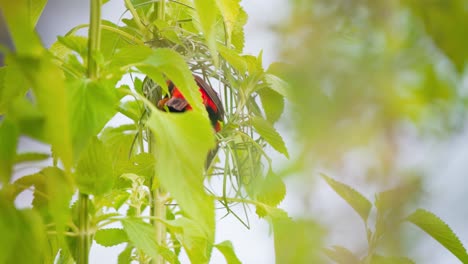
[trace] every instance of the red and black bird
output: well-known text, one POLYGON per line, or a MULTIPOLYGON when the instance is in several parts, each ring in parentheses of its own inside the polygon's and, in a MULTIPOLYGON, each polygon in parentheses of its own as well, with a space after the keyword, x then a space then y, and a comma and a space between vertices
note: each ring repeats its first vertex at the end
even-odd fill
MULTIPOLYGON (((212 125, 216 132, 219 132, 221 128, 221 123, 223 120, 224 114, 224 110, 221 102, 217 94, 210 85, 197 75, 193 75, 197 85, 207 112, 212 125)), ((169 94, 157 102, 157 107, 162 110, 166 109, 171 112, 184 112, 192 109, 188 102, 186 100, 184 96, 174 84, 171 80, 167 81, 168 86, 169 94)))

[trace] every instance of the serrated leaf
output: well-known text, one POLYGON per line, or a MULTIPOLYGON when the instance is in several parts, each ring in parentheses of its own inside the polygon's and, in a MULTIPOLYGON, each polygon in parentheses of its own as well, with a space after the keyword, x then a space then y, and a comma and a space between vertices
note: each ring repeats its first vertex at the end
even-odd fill
POLYGON ((242 53, 244 48, 245 42, 245 40, 244 27, 247 22, 248 16, 244 9, 241 7, 237 16, 237 19, 234 25, 231 35, 231 42, 235 48, 239 53, 242 53))
POLYGON ((253 126, 257 133, 266 140, 266 142, 272 146, 275 150, 289 158, 289 156, 288 151, 284 142, 281 136, 280 135, 273 126, 267 121, 262 118, 256 116, 252 116, 250 120, 251 120, 253 126))
POLYGON ((104 194, 112 189, 114 182, 112 162, 109 152, 103 143, 94 136, 82 154, 76 166, 75 176, 79 190, 83 193, 88 194, 100 195, 104 194))
POLYGON ((97 243, 103 246, 108 247, 114 246, 123 243, 128 242, 128 238, 126 233, 123 229, 115 228, 109 228, 107 229, 101 229, 97 231, 96 232, 94 238, 97 243))
POLYGON ((124 229, 128 237, 130 242, 137 248, 144 251, 145 253, 153 258, 156 258, 161 255, 166 260, 170 263, 180 263, 174 253, 167 248, 157 244, 155 239, 156 237, 155 229, 149 224, 138 219, 130 218, 126 218, 121 221, 124 229))
POLYGON ((215 245, 214 245, 224 256, 226 260, 227 264, 241 264, 242 262, 240 261, 235 253, 234 248, 231 242, 232 241, 224 241, 215 245))
POLYGON ((284 198, 286 194, 286 187, 284 183, 280 177, 270 170, 267 174, 265 178, 261 181, 260 186, 256 187, 260 189, 257 194, 257 200, 268 205, 273 206, 277 206, 284 198))
POLYGON ((215 0, 194 0, 194 6, 197 16, 199 22, 206 41, 208 47, 215 65, 218 65, 217 53, 216 44, 216 37, 215 32, 217 20, 218 10, 215 0))
POLYGON ((269 122, 273 124, 277 122, 281 116, 284 110, 284 97, 280 94, 272 89, 268 88, 263 88, 257 92, 260 97, 261 102, 266 116, 266 118, 269 122))
POLYGON ((69 83, 69 95, 68 100, 70 107, 69 115, 70 115, 72 138, 74 158, 76 159, 80 158, 81 151, 86 148, 92 137, 97 136, 104 126, 116 113, 116 108, 118 100, 114 88, 111 83, 107 83, 103 82, 86 80, 77 80, 69 83))
POLYGON ((343 247, 339 246, 333 246, 332 248, 328 248, 324 250, 325 254, 336 263, 339 264, 359 264, 360 262, 359 258, 356 256, 349 250, 343 247))
POLYGON ((157 161, 156 168, 156 174, 161 184, 172 196, 178 203, 183 211, 193 220, 199 224, 211 244, 214 240, 215 217, 214 210, 214 200, 206 194, 203 182, 204 180, 203 175, 206 157, 209 150, 215 146, 213 130, 209 121, 204 116, 197 112, 193 111, 182 113, 168 113, 157 110, 153 110, 147 124, 154 134, 156 143, 155 150, 155 156, 157 161))
POLYGON ((371 259, 371 264, 415 264, 415 262, 405 257, 399 257, 387 256, 373 255, 371 259))
POLYGON ((371 202, 361 194, 349 186, 333 179, 323 174, 321 175, 332 189, 346 201, 360 216, 366 222, 372 206, 371 202))
POLYGON ((286 98, 288 98, 288 91, 290 91, 289 84, 280 78, 272 74, 267 73, 266 75, 265 73, 265 80, 268 84, 271 89, 275 91, 281 95, 286 98))
POLYGON ((240 9, 240 0, 216 0, 216 3, 223 17, 224 22, 226 31, 228 38, 228 43, 232 42, 231 41, 231 38, 232 32, 235 26, 240 9))
POLYGON ((0 182, 4 184, 9 182, 12 175, 13 170, 13 166, 16 156, 16 150, 18 142, 18 135, 19 137, 18 129, 15 124, 8 119, 5 119, 0 122, 0 182))
POLYGON ((439 217, 432 213, 423 209, 418 209, 405 219, 414 224, 420 228, 437 241, 447 249, 454 255, 463 263, 468 263, 468 255, 466 250, 462 244, 459 239, 449 226, 443 221, 439 217))

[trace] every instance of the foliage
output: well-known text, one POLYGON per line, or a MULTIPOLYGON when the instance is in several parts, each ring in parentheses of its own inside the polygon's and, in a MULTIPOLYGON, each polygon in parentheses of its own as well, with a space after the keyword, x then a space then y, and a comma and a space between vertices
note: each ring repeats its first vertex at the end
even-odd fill
POLYGON ((144 263, 178 263, 181 246, 193 263, 208 263, 214 247, 221 252, 229 263, 241 263, 230 241, 215 243, 215 205, 220 204, 244 223, 243 217, 230 210, 233 204, 243 203, 243 209, 252 206, 262 209, 259 215, 274 222, 286 215, 274 213, 285 194, 285 188, 281 178, 274 173, 265 148, 269 146, 288 157, 288 152, 282 138, 273 126, 283 112, 283 95, 277 90, 285 83, 262 68, 262 57, 243 54, 245 24, 248 17, 238 1, 123 1, 132 18, 125 18, 117 24, 100 19, 101 0, 92 0, 88 37, 81 35, 82 26, 77 26, 61 37, 48 49, 42 46, 34 27, 47 1, 14 1, 1 1, 1 7, 16 49, 6 53, 6 66, 0 70, 0 112, 3 116, 0 126, 0 188, 2 248, 0 263, 9 263, 19 250, 26 252, 15 263, 49 263, 58 258, 60 263, 73 261, 87 263, 92 240, 107 247, 125 243, 126 247, 119 257, 119 263, 129 263, 134 260, 144 263), (191 73, 199 75, 219 91, 226 113, 223 128, 218 134, 214 133, 191 73), (184 113, 166 113, 155 108, 156 98, 151 93, 157 85, 167 91, 166 80, 170 80, 178 87, 192 107, 192 111, 184 113), (51 153, 16 153, 17 145, 23 135, 50 145, 51 153), (37 162, 38 173, 11 178, 18 163, 46 161, 46 167, 37 162), (34 197, 31 209, 21 210, 14 207, 15 198, 24 190, 32 190, 34 197), (127 117, 129 122, 116 127, 105 126, 118 114, 127 117), (213 148, 221 154, 205 167, 206 156, 213 148), (222 189, 210 188, 209 181, 222 181, 222 189), (120 223, 122 228, 107 228, 111 223, 120 223), (122 84, 122 80, 129 77, 133 83, 122 84), (79 192, 78 202, 71 197, 79 192), (142 73, 148 77, 143 82, 142 73))

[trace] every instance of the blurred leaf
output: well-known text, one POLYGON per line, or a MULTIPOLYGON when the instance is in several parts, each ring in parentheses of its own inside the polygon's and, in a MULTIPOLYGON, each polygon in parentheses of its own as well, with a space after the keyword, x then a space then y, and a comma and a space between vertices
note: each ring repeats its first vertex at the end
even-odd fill
POLYGON ((436 240, 447 249, 454 255, 463 263, 468 263, 468 255, 466 250, 462 244, 459 239, 449 226, 438 217, 432 213, 428 211, 422 209, 418 209, 405 219, 414 224, 420 228, 436 240))
POLYGON ((69 95, 68 100, 70 108, 70 115, 73 149, 75 160, 79 159, 81 151, 86 148, 91 139, 99 133, 107 122, 116 114, 116 108, 118 100, 113 86, 109 83, 86 80, 77 80, 69 84, 69 95))
POLYGON ((257 194, 257 200, 268 205, 273 206, 277 206, 284 198, 286 194, 286 187, 284 183, 280 177, 270 170, 267 174, 264 180, 261 181, 260 186, 256 187, 260 189, 257 194))
POLYGON ((167 248, 157 244, 155 240, 156 236, 154 228, 149 224, 138 219, 131 218, 128 218, 121 220, 124 229, 130 241, 137 248, 144 251, 145 253, 153 258, 157 258, 160 254, 166 260, 170 263, 180 263, 174 253, 167 248))
POLYGON ((77 164, 75 174, 78 187, 81 192, 87 194, 102 195, 110 191, 114 184, 112 161, 108 150, 100 140, 95 137, 93 137, 87 147, 82 154, 77 164))
POLYGON ((272 219, 273 227, 276 259, 276 263, 322 263, 321 258, 322 254, 320 250, 322 241, 322 233, 323 233, 318 224, 311 220, 307 219, 293 221, 287 218, 272 219))
POLYGON ((336 181, 333 179, 323 174, 320 175, 325 179, 329 186, 347 202, 361 217, 366 223, 368 218, 372 206, 371 202, 361 194, 349 186, 340 182, 336 181))
POLYGON ((157 110, 153 110, 147 124, 154 134, 156 145, 154 153, 157 161, 156 168, 156 172, 157 178, 162 186, 167 190, 178 203, 182 210, 194 221, 199 224, 209 242, 213 245, 215 224, 214 203, 213 199, 206 194, 205 191, 203 174, 206 156, 210 149, 215 146, 213 130, 207 118, 197 112, 193 111, 182 113, 168 113, 157 110))
POLYGON ((217 17, 219 12, 216 4, 215 0, 194 0, 194 6, 197 16, 199 22, 208 47, 215 65, 218 65, 218 61, 216 45, 216 39, 215 30, 217 22, 217 17))
POLYGON ((46 0, 28 0, 29 10, 31 18, 32 26, 35 27, 48 1, 46 0))
POLYGON ((50 158, 50 155, 47 153, 29 152, 25 152, 27 153, 18 153, 15 158, 15 163, 31 162, 38 161, 42 161, 50 158))
POLYGON ((284 98, 282 95, 275 91, 271 89, 267 88, 262 88, 264 89, 260 89, 257 93, 259 94, 262 105, 263 108, 266 116, 266 119, 272 124, 276 123, 278 121, 282 114, 284 110, 284 98))
POLYGON ((16 64, 12 63, 10 65, 6 66, 0 68, 0 115, 6 112, 9 106, 15 98, 22 95, 24 96, 27 90, 28 90, 28 86, 25 79, 24 79, 20 69, 18 68, 16 64))
POLYGON ((128 246, 119 254, 118 259, 118 264, 130 264, 132 259, 131 259, 133 247, 128 246))
POLYGON ((9 183, 13 170, 13 166, 15 161, 16 155, 16 150, 18 142, 18 129, 14 123, 7 119, 3 119, 5 120, 0 121, 0 182, 4 184, 9 183))
POLYGON ((232 244, 231 241, 224 241, 215 245, 214 245, 224 256, 226 260, 227 264, 241 264, 241 262, 236 255, 232 244))
POLYGON ((106 229, 100 229, 96 231, 95 236, 94 238, 97 243, 103 246, 108 247, 114 246, 128 241, 128 239, 127 235, 123 229, 115 228, 110 228, 106 229))
POLYGON ((201 228, 199 224, 192 220, 185 217, 181 217, 171 221, 167 221, 168 225, 176 235, 176 236, 186 251, 191 263, 208 263, 210 258, 212 245, 213 245, 212 241, 210 240, 205 231, 201 228))
POLYGON ((121 167, 126 166, 126 162, 128 162, 130 156, 136 153, 136 147, 132 148, 132 144, 137 136, 136 131, 137 127, 133 124, 129 125, 127 124, 117 127, 105 127, 100 134, 100 138, 109 152, 112 162, 113 167, 117 177, 124 172, 121 171, 121 167))
POLYGON ((288 151, 284 142, 281 136, 280 135, 273 126, 267 121, 262 118, 254 116, 252 116, 251 119, 252 124, 258 134, 262 137, 276 150, 280 153, 285 155, 288 159, 289 157, 288 151))
POLYGON ((359 264, 360 262, 359 258, 352 253, 352 252, 345 248, 340 246, 334 246, 331 248, 325 249, 325 254, 336 263, 339 264, 359 264))
POLYGON ((41 263, 44 256, 44 253, 46 238, 45 230, 40 216, 34 210, 18 210, 3 197, 0 197, 0 233, 2 234, 0 237, 0 246, 1 250, 0 259, 0 264, 19 263, 17 264, 41 263))
POLYGON ((42 0, 18 0, 14 1, 6 0, 0 0, 0 9, 8 26, 9 32, 15 46, 15 50, 19 54, 31 56, 39 56, 44 50, 37 34, 34 30, 34 27, 46 1, 42 0))
POLYGON ((415 264, 415 262, 405 257, 391 257, 387 256, 373 255, 370 262, 372 264, 415 264))
POLYGON ((28 98, 24 97, 18 97, 11 101, 9 106, 8 113, 8 118, 15 122, 19 129, 21 135, 25 135, 37 140, 41 141, 45 141, 45 130, 44 126, 45 124, 45 120, 44 116, 41 112, 36 105, 34 105, 28 98))
POLYGON ((425 26, 427 32, 437 45, 454 64, 458 71, 462 73, 468 58, 468 51, 463 43, 466 43, 468 34, 468 22, 466 18, 468 15, 468 11, 466 8, 466 2, 463 0, 441 1, 428 1, 423 3, 415 0, 407 0, 413 12, 421 18, 425 26))
POLYGON ((72 162, 72 153, 70 133, 70 122, 68 114, 67 94, 65 87, 64 76, 60 68, 52 62, 51 57, 44 56, 40 58, 24 57, 9 57, 13 60, 21 67, 24 76, 32 86, 37 104, 44 117, 44 135, 48 143, 51 143, 54 154, 61 159, 66 170, 70 169, 72 162))
POLYGON ((56 167, 47 167, 40 172, 44 177, 45 182, 48 206, 48 211, 51 215, 53 217, 57 232, 60 234, 65 231, 66 223, 71 219, 70 212, 70 203, 74 191, 64 172, 56 167))

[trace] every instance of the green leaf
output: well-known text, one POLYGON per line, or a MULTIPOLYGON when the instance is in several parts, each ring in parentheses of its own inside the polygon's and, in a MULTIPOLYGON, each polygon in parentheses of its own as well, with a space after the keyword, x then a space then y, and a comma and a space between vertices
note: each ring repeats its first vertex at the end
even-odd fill
POLYGON ((199 224, 194 221, 186 217, 182 217, 175 220, 167 221, 168 226, 173 232, 176 236, 186 251, 191 263, 208 263, 210 258, 211 253, 212 243, 206 233, 199 224))
POLYGON ((415 262, 405 257, 397 257, 387 256, 373 255, 371 259, 371 264, 415 264, 415 262))
POLYGON ((260 186, 256 187, 260 189, 257 195, 257 200, 263 203, 267 204, 271 206, 277 206, 284 198, 286 194, 286 187, 284 183, 280 177, 270 170, 267 175, 265 179, 261 181, 260 186))
POLYGON ((76 159, 80 158, 81 151, 86 148, 92 137, 96 136, 103 128, 106 123, 116 114, 116 110, 118 99, 113 86, 111 83, 100 82, 87 80, 78 80, 70 83, 69 86, 70 91, 68 99, 70 107, 70 117, 74 158, 76 159))
POLYGON ((280 78, 272 74, 267 74, 269 73, 265 74, 265 80, 271 89, 275 91, 281 95, 286 98, 288 98, 288 91, 290 91, 291 90, 288 83, 283 80, 280 78))
POLYGON ((468 12, 466 9, 466 2, 463 0, 422 2, 413 0, 407 0, 413 12, 420 17, 425 27, 426 31, 434 41, 434 42, 443 53, 452 61, 459 72, 462 73, 468 59, 468 51, 463 43, 466 43, 468 34, 468 22, 466 19, 468 12))
POLYGON ((272 89, 268 88, 263 88, 257 92, 260 97, 261 102, 266 116, 266 118, 269 122, 273 124, 277 122, 281 116, 284 110, 284 97, 280 94, 272 89))
POLYGON ((174 253, 168 249, 162 246, 157 244, 155 239, 156 235, 154 228, 149 224, 138 219, 130 218, 126 218, 121 221, 124 229, 127 235, 130 242, 137 248, 144 251, 145 253, 153 258, 156 258, 160 255, 170 263, 180 263, 174 253))
POLYGON ((126 233, 123 229, 115 228, 111 228, 107 229, 101 229, 97 231, 94 238, 97 243, 103 246, 108 247, 114 246, 123 243, 128 242, 128 238, 126 233))
POLYGON ((71 50, 76 52, 83 58, 87 58, 88 52, 88 38, 83 36, 69 35, 65 36, 58 36, 58 41, 66 47, 71 50))
POLYGON ((214 209, 214 200, 206 194, 203 182, 204 180, 203 175, 206 157, 208 153, 215 145, 213 130, 210 123, 207 118, 198 112, 192 111, 181 113, 168 113, 157 110, 153 110, 147 124, 154 134, 156 143, 154 149, 157 162, 156 167, 156 175, 161 184, 173 197, 178 203, 183 211, 202 228, 211 243, 214 241, 215 218, 214 209))
POLYGON ((437 241, 447 249, 454 255, 463 263, 468 263, 468 255, 466 250, 456 235, 447 224, 438 217, 432 213, 428 211, 422 209, 418 209, 405 219, 414 224, 420 228, 437 241))
POLYGON ((44 256, 44 252, 46 240, 45 228, 39 215, 34 210, 18 210, 5 198, 0 196, 0 246, 1 250, 0 259, 0 263, 16 263, 20 264, 35 263, 40 263, 44 256))
POLYGON ((131 259, 133 247, 129 246, 128 246, 119 254, 118 259, 118 264, 130 264, 132 259, 131 259))
POLYGON ((70 203, 74 191, 64 172, 56 167, 48 167, 39 172, 44 176, 45 182, 48 205, 48 211, 53 218, 55 223, 56 229, 59 234, 65 230, 66 223, 70 220, 70 203))
POLYGON ((46 0, 28 0, 29 9, 32 26, 35 27, 46 5, 48 1, 46 0))
POLYGON ((232 40, 231 41, 235 48, 240 54, 241 52, 242 54, 245 43, 245 38, 244 27, 247 22, 248 16, 244 9, 241 7, 237 16, 237 20, 235 22, 231 35, 232 40))
POLYGON ((75 174, 76 179, 80 192, 87 194, 101 195, 107 193, 112 189, 114 182, 112 162, 109 152, 103 143, 95 137, 92 138, 90 143, 82 154, 77 164, 75 174))
POLYGON ((235 69, 241 74, 245 74, 247 71, 247 64, 242 56, 241 56, 234 50, 228 48, 223 45, 219 44, 218 46, 218 50, 221 56, 235 69))
POLYGON ((50 57, 44 56, 40 58, 24 57, 10 57, 9 59, 14 60, 22 70, 24 77, 28 80, 32 87, 37 104, 44 117, 44 136, 47 142, 51 143, 55 155, 61 159, 66 170, 70 169, 72 162, 72 154, 70 134, 70 123, 68 113, 67 100, 65 100, 67 93, 65 89, 64 75, 60 68, 52 62, 50 57))
POLYGON ((360 216, 366 222, 372 206, 371 202, 361 194, 349 186, 340 182, 336 181, 333 179, 323 174, 321 175, 332 189, 346 201, 360 216))
POLYGON ((224 241, 215 245, 214 245, 224 256, 226 260, 227 264, 241 264, 241 262, 236 255, 232 244, 231 241, 224 241))
POLYGON ((44 116, 41 112, 36 105, 34 105, 28 98, 24 97, 18 97, 11 101, 9 106, 8 113, 8 118, 15 122, 19 129, 21 135, 25 135, 37 140, 41 141, 45 141, 45 120, 44 116))
POLYGON ((42 46, 38 35, 34 30, 34 26, 40 13, 39 10, 43 8, 44 0, 37 0, 40 3, 30 4, 36 0, 18 0, 14 1, 6 0, 0 0, 0 9, 6 22, 7 23, 10 35, 16 48, 15 47, 16 53, 31 56, 38 56, 45 51, 42 46))
POLYGON ((199 22, 213 60, 215 65, 219 65, 218 64, 216 45, 216 26, 217 22, 218 10, 215 0, 194 0, 194 5, 197 16, 199 22))
POLYGON ((253 126, 257 133, 267 141, 275 150, 289 158, 289 156, 288 151, 284 142, 281 136, 280 135, 273 126, 267 121, 262 118, 256 116, 252 116, 250 120, 251 120, 253 126))
POLYGON ((352 252, 345 248, 340 246, 333 246, 332 248, 328 248, 324 251, 327 256, 336 263, 339 264, 359 264, 360 262, 359 258, 352 253, 352 252))
MULTIPOLYGON (((164 49, 155 49, 152 54, 145 59, 142 63, 148 66, 154 67, 158 70, 166 75, 177 87, 195 111, 198 111, 202 113, 207 113, 201 99, 199 91, 192 74, 187 64, 182 56, 173 50, 164 48, 164 49)), ((139 67, 142 72, 146 73, 144 67, 139 67)), ((153 80, 157 80, 159 76, 155 76, 153 80)))
POLYGON ((19 137, 18 129, 14 123, 7 119, 4 119, 0 124, 0 181, 4 184, 8 183, 12 175, 13 170, 13 166, 16 156, 16 150, 18 142, 18 135, 19 137))
POLYGON ((240 0, 216 0, 216 3, 223 17, 227 35, 228 37, 228 43, 232 42, 231 41, 231 36, 233 29, 234 31, 235 24, 241 8, 240 5, 240 0))
POLYGON ((307 219, 293 221, 287 218, 281 218, 272 220, 274 236, 274 243, 276 259, 276 263, 324 263, 320 261, 322 253, 320 250, 322 241, 323 232, 318 224, 311 220, 307 219))
POLYGON ((38 161, 42 161, 50 158, 50 155, 46 153, 31 152, 27 152, 25 153, 18 153, 15 158, 15 163, 31 162, 38 161))
POLYGON ((0 68, 0 114, 7 112, 8 107, 12 102, 15 98, 25 94, 28 89, 28 86, 25 79, 24 79, 21 71, 16 64, 12 63, 10 65, 0 68))

